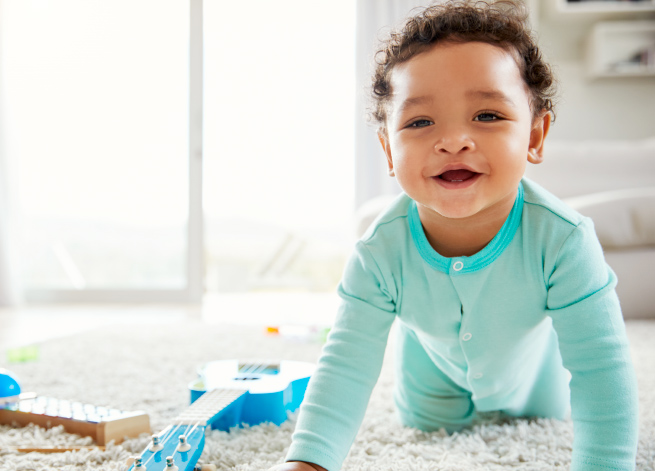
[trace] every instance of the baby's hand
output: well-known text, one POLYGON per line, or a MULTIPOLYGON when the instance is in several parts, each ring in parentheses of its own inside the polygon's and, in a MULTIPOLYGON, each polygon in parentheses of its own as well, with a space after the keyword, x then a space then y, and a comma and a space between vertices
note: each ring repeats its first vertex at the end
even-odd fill
POLYGON ((324 468, 315 464, 303 462, 295 462, 287 462, 283 464, 272 467, 267 471, 326 471, 324 468))

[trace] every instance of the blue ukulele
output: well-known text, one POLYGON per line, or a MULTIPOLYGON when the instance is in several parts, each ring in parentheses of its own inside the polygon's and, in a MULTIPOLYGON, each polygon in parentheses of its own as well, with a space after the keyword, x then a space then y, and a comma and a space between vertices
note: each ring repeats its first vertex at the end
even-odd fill
POLYGON ((208 470, 215 469, 212 465, 201 467, 196 465, 204 447, 206 427, 227 431, 232 427, 244 424, 255 425, 264 422, 271 422, 279 425, 287 419, 287 413, 295 411, 302 401, 309 379, 315 368, 314 364, 294 361, 241 363, 237 360, 209 362, 198 370, 198 379, 190 384, 191 405, 175 419, 171 425, 153 437, 152 441, 141 454, 129 467, 128 471, 187 471, 204 469, 208 470))

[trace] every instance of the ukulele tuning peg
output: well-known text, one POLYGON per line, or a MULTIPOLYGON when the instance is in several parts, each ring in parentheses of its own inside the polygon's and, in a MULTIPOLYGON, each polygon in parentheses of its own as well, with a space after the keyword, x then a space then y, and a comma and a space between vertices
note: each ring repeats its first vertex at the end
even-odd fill
POLYGON ((141 458, 136 458, 134 462, 134 466, 133 470, 136 471, 146 471, 146 467, 144 466, 141 458))
POLYGON ((163 446, 160 442, 160 437, 156 435, 154 435, 153 434, 151 443, 148 450, 154 453, 162 450, 163 446))
POLYGON ((191 449, 191 445, 187 442, 186 437, 185 435, 180 435, 179 438, 179 443, 177 449, 178 452, 185 452, 191 449))
POLYGON ((166 458, 166 466, 165 471, 177 471, 180 469, 174 464, 174 460, 172 456, 170 456, 166 458))

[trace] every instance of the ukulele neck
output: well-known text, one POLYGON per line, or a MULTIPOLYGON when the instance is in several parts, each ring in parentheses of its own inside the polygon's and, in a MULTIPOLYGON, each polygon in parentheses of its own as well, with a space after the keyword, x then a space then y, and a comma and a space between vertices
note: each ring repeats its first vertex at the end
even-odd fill
POLYGON ((248 393, 247 389, 221 389, 219 388, 206 392, 196 400, 184 411, 172 421, 174 425, 186 425, 197 424, 205 427, 211 424, 216 417, 225 409, 248 393))

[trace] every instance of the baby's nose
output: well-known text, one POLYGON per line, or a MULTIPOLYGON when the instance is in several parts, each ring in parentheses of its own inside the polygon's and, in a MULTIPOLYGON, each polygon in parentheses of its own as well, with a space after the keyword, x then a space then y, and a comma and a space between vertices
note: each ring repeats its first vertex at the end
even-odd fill
POLYGON ((454 133, 441 136, 435 143, 434 148, 437 153, 447 153, 454 154, 469 151, 473 149, 474 145, 473 141, 465 133, 454 133))

